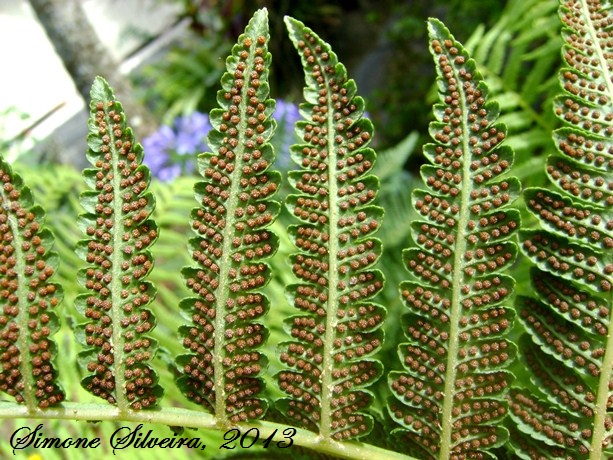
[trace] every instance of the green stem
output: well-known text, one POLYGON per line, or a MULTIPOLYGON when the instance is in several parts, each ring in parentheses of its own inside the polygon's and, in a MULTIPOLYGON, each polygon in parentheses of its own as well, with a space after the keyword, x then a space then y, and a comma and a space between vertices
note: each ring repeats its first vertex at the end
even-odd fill
MULTIPOLYGON (((328 300, 326 310, 326 321, 323 348, 321 411, 320 433, 324 440, 331 439, 332 408, 329 406, 333 396, 333 383, 332 372, 334 366, 333 353, 333 344, 338 321, 337 317, 338 303, 338 284, 339 280, 338 273, 338 243, 339 239, 338 230, 338 205, 335 201, 338 195, 337 176, 337 150, 332 147, 335 143, 334 136, 335 132, 333 117, 335 110, 331 98, 327 96, 327 106, 328 112, 327 123, 328 137, 327 142, 330 152, 328 159, 329 181, 329 217, 328 228, 330 233, 328 253, 328 300)), ((327 72, 322 72, 325 80, 325 88, 329 88, 329 80, 327 72)))
MULTIPOLYGON (((120 182, 122 177, 118 167, 119 153, 115 145, 116 139, 113 130, 109 128, 108 133, 112 140, 110 146, 112 156, 113 180, 113 249, 111 265, 112 274, 110 290, 112 307, 111 312, 113 328, 112 333, 113 358, 113 372, 115 380, 115 398, 118 409, 122 412, 130 407, 125 394, 125 371, 124 338, 125 332, 121 326, 121 322, 124 318, 123 309, 123 301, 121 297, 121 291, 123 287, 121 281, 122 272, 121 267, 123 251, 119 250, 123 245, 121 228, 123 228, 122 209, 123 202, 120 182)), ((104 118, 108 127, 113 126, 114 122, 107 113, 104 118)))
MULTIPOLYGON (((452 281, 449 340, 445 373, 444 396, 441 413, 441 443, 438 459, 445 460, 450 458, 453 445, 453 412, 456 390, 457 368, 457 360, 459 348, 459 323, 462 312, 462 297, 461 290, 464 283, 464 257, 466 250, 466 228, 469 218, 469 199, 472 185, 471 176, 471 163, 469 157, 471 151, 467 134, 462 137, 462 150, 464 154, 462 177, 461 204, 457 224, 457 233, 455 242, 452 281)), ((462 121, 462 132, 470 133, 470 124, 466 116, 469 110, 463 91, 458 91, 463 116, 462 121)), ((457 74, 456 68, 452 66, 457 82, 462 80, 457 74)))
MULTIPOLYGON (((44 410, 38 409, 30 410, 25 406, 14 403, 0 402, 0 419, 43 419, 93 421, 120 421, 146 423, 156 423, 173 426, 220 430, 217 420, 211 415, 200 411, 170 407, 165 407, 158 410, 148 410, 136 411, 129 409, 122 412, 115 406, 98 404, 64 403, 62 407, 44 410)), ((291 437, 294 445, 301 446, 325 454, 341 458, 356 460, 418 460, 418 459, 368 444, 356 442, 338 442, 330 440, 323 440, 318 434, 302 429, 296 428, 296 434, 291 437)), ((238 424, 234 426, 245 433, 251 428, 258 428, 260 438, 265 438, 271 435, 276 429, 280 434, 290 426, 266 421, 254 421, 247 424, 238 424)))
MULTIPOLYGON (((607 345, 602 364, 598 385, 598 389, 596 397, 595 406, 594 426, 591 443, 589 460, 599 460, 604 458, 603 447, 604 441, 606 437, 606 428, 605 423, 608 415, 607 408, 611 392, 610 387, 610 383, 613 378, 613 328, 609 326, 607 337, 605 341, 607 345)), ((609 305, 613 304, 613 296, 609 295, 609 305)))
MULTIPOLYGON (((605 423, 608 414, 607 409, 611 391, 610 387, 613 370, 613 328, 609 327, 606 343, 607 344, 599 379, 595 408, 594 426, 590 450, 590 455, 589 460, 598 460, 603 458, 603 446, 606 435, 605 423)), ((598 62, 602 64, 599 70, 603 73, 602 80, 606 82, 607 96, 609 101, 613 100, 613 77, 607 64, 607 58, 604 53, 600 38, 600 30, 594 29, 594 24, 591 20, 591 15, 586 1, 581 1, 582 18, 584 18, 585 23, 585 27, 589 29, 589 37, 593 43, 598 62)), ((610 306, 613 301, 613 296, 609 295, 609 300, 608 305, 610 306)), ((609 265, 610 257, 605 258, 606 265, 609 265)))

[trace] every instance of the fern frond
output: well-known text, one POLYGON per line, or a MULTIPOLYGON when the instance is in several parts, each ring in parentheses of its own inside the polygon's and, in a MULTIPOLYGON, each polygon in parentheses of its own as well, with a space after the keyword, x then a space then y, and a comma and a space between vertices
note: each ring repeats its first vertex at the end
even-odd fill
POLYGON ((564 92, 555 102, 555 113, 567 125, 553 132, 558 152, 549 157, 546 170, 551 182, 557 186, 559 192, 542 189, 529 189, 524 193, 528 208, 540 219, 543 229, 521 233, 523 251, 539 268, 532 271, 532 283, 539 298, 519 297, 518 311, 529 337, 522 340, 522 354, 530 372, 532 384, 539 389, 535 393, 529 385, 516 388, 510 395, 512 413, 511 446, 521 458, 565 458, 597 460, 604 457, 613 442, 613 337, 611 333, 611 312, 613 305, 613 215, 613 44, 611 8, 597 0, 563 0, 560 8, 565 44, 563 54, 567 67, 561 70, 561 82, 564 92))
POLYGON ((30 190, 4 159, 0 158, 0 232, 0 390, 14 397, 17 402, 25 404, 30 410, 52 406, 64 401, 65 395, 57 380, 57 371, 52 362, 56 354, 56 344, 50 338, 59 328, 59 321, 55 310, 62 298, 62 288, 49 280, 58 270, 58 257, 51 249, 54 243, 54 237, 44 225, 45 215, 42 207, 34 205, 30 190))
POLYGON ((265 261, 277 250, 277 238, 268 228, 279 212, 280 205, 270 199, 279 187, 280 175, 270 169, 274 159, 273 149, 269 142, 276 125, 271 118, 275 102, 269 98, 268 72, 271 57, 267 50, 268 37, 268 18, 266 9, 256 12, 227 59, 227 71, 221 79, 222 87, 218 94, 219 108, 212 110, 210 116, 214 129, 209 136, 208 144, 215 151, 199 156, 199 169, 205 180, 196 184, 194 193, 200 206, 192 211, 192 227, 197 236, 189 242, 195 266, 183 269, 187 285, 196 297, 184 299, 180 305, 192 323, 179 329, 189 353, 176 359, 182 374, 178 381, 188 398, 214 413, 220 424, 236 423, 262 417, 268 405, 262 398, 263 383, 262 375, 267 366, 266 358, 259 350, 269 334, 260 321, 269 309, 269 301, 259 290, 269 281, 270 270, 265 261))
POLYGON ((88 321, 77 328, 76 337, 87 348, 79 354, 79 361, 89 374, 81 383, 91 393, 117 405, 120 410, 154 407, 161 395, 156 373, 150 366, 158 344, 146 335, 155 326, 155 318, 146 307, 155 296, 155 288, 146 279, 154 263, 149 249, 157 238, 157 227, 149 217, 155 204, 154 197, 148 190, 150 175, 146 166, 142 165, 143 153, 142 147, 136 143, 131 129, 127 125, 123 109, 105 80, 98 76, 92 84, 88 142, 88 159, 94 168, 86 169, 83 174, 90 189, 81 195, 81 203, 87 212, 80 217, 79 223, 87 239, 78 243, 77 252, 89 265, 79 271, 78 279, 88 292, 77 297, 76 308, 88 321))
POLYGON ((432 459, 493 458, 487 451, 504 443, 509 433, 500 425, 508 410, 504 397, 513 375, 506 369, 515 354, 514 346, 505 338, 514 318, 513 311, 504 306, 513 292, 514 280, 502 273, 511 266, 516 256, 516 245, 508 240, 519 227, 519 212, 507 207, 520 193, 517 179, 503 177, 513 163, 513 152, 509 147, 500 145, 507 135, 504 125, 497 123, 498 105, 488 99, 488 90, 472 59, 441 22, 432 18, 428 24, 432 52, 437 67, 440 102, 434 106, 435 120, 429 129, 436 144, 425 145, 424 152, 432 164, 422 166, 421 173, 429 190, 414 192, 414 206, 424 219, 411 225, 413 238, 418 247, 404 251, 405 264, 415 280, 401 284, 402 296, 409 310, 404 322, 408 342, 400 345, 399 353, 405 370, 390 373, 389 384, 396 401, 390 403, 389 413, 404 428, 396 431, 408 442, 410 452, 432 459))
POLYGON ((289 419, 327 439, 341 440, 366 435, 372 428, 372 419, 366 412, 373 397, 366 389, 383 373, 381 363, 370 357, 381 348, 383 337, 380 327, 385 317, 385 309, 369 300, 383 288, 383 275, 372 268, 381 254, 381 243, 371 235, 380 227, 383 209, 372 205, 379 186, 377 179, 369 174, 375 160, 375 152, 368 147, 373 129, 371 122, 364 117, 364 100, 356 94, 355 84, 328 45, 302 23, 292 18, 285 18, 290 37, 302 59, 306 82, 304 93, 306 101, 300 108, 303 119, 297 123, 297 132, 304 142, 291 148, 292 158, 303 170, 290 172, 290 182, 299 193, 288 197, 288 210, 302 222, 290 228, 289 232, 300 252, 291 257, 293 272, 301 283, 288 287, 291 303, 302 312, 286 321, 292 340, 281 345, 281 363, 289 367, 278 374, 279 387, 291 397, 280 401, 281 410, 289 419))

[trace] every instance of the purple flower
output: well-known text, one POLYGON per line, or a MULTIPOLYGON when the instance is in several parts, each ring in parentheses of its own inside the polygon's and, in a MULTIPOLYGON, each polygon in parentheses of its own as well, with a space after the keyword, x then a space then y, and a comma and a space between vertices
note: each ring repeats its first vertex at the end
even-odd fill
POLYGON ((298 106, 296 104, 280 99, 276 100, 276 107, 272 117, 278 122, 278 127, 272 142, 276 149, 277 163, 282 169, 287 169, 291 163, 289 153, 291 146, 299 141, 294 129, 295 122, 301 119, 298 106))
POLYGON ((294 123, 300 119, 300 115, 298 106, 292 102, 288 102, 282 99, 277 99, 275 110, 273 114, 273 118, 285 129, 293 130, 294 123))
POLYGON ((176 117, 172 127, 165 125, 142 141, 145 153, 144 162, 149 168, 154 176, 163 181, 169 181, 183 174, 188 174, 194 171, 196 155, 207 150, 206 137, 212 128, 207 115, 194 111, 191 115, 176 117))
POLYGON ((175 121, 175 130, 177 134, 176 139, 176 150, 178 154, 183 155, 189 153, 200 152, 204 149, 209 148, 206 144, 206 137, 211 128, 208 115, 194 111, 189 117, 178 117, 175 121))
MULTIPOLYGON (((208 115, 194 111, 191 115, 176 117, 172 126, 165 125, 149 136, 143 139, 142 143, 145 152, 144 161, 151 171, 152 175, 163 181, 170 181, 182 174, 194 173, 197 154, 210 150, 206 140, 208 134, 212 128, 208 115)), ((280 99, 276 103, 276 107, 272 117, 278 122, 278 127, 272 142, 276 149, 279 165, 285 169, 289 164, 289 152, 290 146, 298 141, 294 131, 294 123, 301 118, 297 105, 280 99)))

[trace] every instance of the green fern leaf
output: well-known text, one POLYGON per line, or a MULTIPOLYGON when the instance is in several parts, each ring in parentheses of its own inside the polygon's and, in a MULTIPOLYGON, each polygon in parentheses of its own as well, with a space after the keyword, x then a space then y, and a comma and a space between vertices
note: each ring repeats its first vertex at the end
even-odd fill
POLYGON ((269 98, 268 73, 271 57, 267 50, 268 37, 268 18, 266 9, 256 12, 227 59, 227 71, 221 79, 222 87, 218 94, 219 108, 212 110, 210 118, 215 129, 209 134, 208 145, 216 151, 199 156, 200 171, 205 180, 196 184, 195 195, 200 206, 192 211, 192 227, 197 236, 189 242, 193 260, 197 265, 183 270, 187 285, 196 297, 184 299, 180 305, 192 324, 180 329, 184 346, 191 352, 176 359, 182 374, 178 381, 188 398, 214 413, 220 424, 236 423, 262 417, 268 405, 262 398, 263 384, 262 375, 267 366, 266 357, 258 350, 264 343, 269 332, 260 321, 269 309, 269 301, 259 290, 269 281, 270 270, 265 260, 274 254, 278 245, 276 237, 268 228, 278 214, 280 205, 270 199, 278 188, 280 174, 269 170, 275 157, 269 141, 276 126, 271 118, 275 102, 269 98))
POLYGON ((531 383, 516 387, 510 394, 512 415, 511 446, 521 458, 566 458, 595 460, 605 458, 613 443, 613 339, 611 335, 611 312, 613 305, 613 235, 613 141, 613 45, 610 8, 596 0, 563 0, 559 10, 564 27, 562 33, 566 43, 562 53, 567 65, 560 73, 564 93, 555 100, 555 112, 567 126, 553 132, 558 152, 549 158, 546 170, 550 180, 560 190, 529 189, 524 193, 528 208, 540 219, 543 229, 521 233, 523 251, 539 267, 532 270, 532 283, 539 298, 518 297, 519 316, 529 335, 521 340, 522 357, 530 371, 531 383))
POLYGON ((0 390, 14 397, 17 402, 25 404, 30 411, 37 407, 46 408, 63 402, 65 395, 57 380, 57 371, 52 362, 56 354, 56 346, 50 337, 58 330, 59 322, 55 311, 62 297, 62 288, 49 280, 58 270, 58 257, 51 249, 54 243, 54 236, 44 226, 45 215, 42 208, 34 205, 31 192, 4 159, 0 157, 0 178, 2 185, 0 192, 0 320, 0 390))
POLYGON ((149 170, 142 164, 143 152, 141 145, 135 143, 132 131, 127 125, 123 109, 105 80, 98 76, 92 84, 88 142, 88 159, 95 168, 87 169, 83 173, 90 190, 81 193, 81 203, 87 212, 80 217, 79 223, 87 238, 78 244, 77 253, 90 265, 79 271, 78 279, 88 292, 77 297, 76 308, 88 321, 77 328, 76 337, 87 348, 79 354, 80 365, 90 373, 82 380, 82 385, 93 394, 117 405, 120 410, 147 408, 156 404, 162 392, 157 382, 157 374, 149 365, 155 355, 157 343, 146 335, 155 326, 155 318, 146 307, 155 296, 155 288, 146 279, 154 264, 149 249, 157 238, 157 226, 148 218, 155 205, 154 196, 147 191, 150 177, 149 170))
POLYGON ((302 120, 297 123, 297 132, 304 142, 291 148, 292 158, 303 170, 290 172, 290 181, 299 194, 288 196, 288 210, 302 222, 290 228, 289 232, 300 252, 291 257, 293 272, 301 283, 288 287, 291 303, 302 312, 285 323, 292 340, 281 345, 281 363, 289 367, 278 374, 279 387, 291 397, 279 401, 280 410, 292 421, 328 439, 339 440, 364 436, 372 429, 372 419, 366 412, 373 398, 365 388, 379 378, 382 372, 381 362, 369 357, 380 349, 384 337, 380 328, 386 311, 369 300, 383 288, 383 275, 372 268, 381 254, 381 243, 371 235, 380 227, 383 209, 372 205, 379 186, 377 179, 369 174, 375 160, 375 152, 368 147, 373 129, 371 122, 363 117, 365 101, 356 94, 355 84, 328 45, 302 23, 292 18, 285 18, 290 37, 302 59, 306 82, 304 93, 306 102, 301 105, 302 120))
POLYGON ((436 119, 431 125, 431 135, 437 143, 424 146, 424 153, 432 164, 422 166, 421 173, 429 190, 414 192, 414 206, 424 220, 412 224, 413 238, 418 247, 404 251, 404 262, 415 280, 401 284, 402 297, 411 311, 406 315, 404 324, 408 342, 400 346, 399 354, 405 370, 390 373, 389 384, 396 401, 389 403, 390 415, 404 427, 397 431, 408 444, 410 453, 432 459, 493 458, 487 451, 506 442, 507 433, 500 423, 506 415, 507 407, 504 397, 513 375, 504 368, 512 361, 516 349, 505 337, 513 322, 513 311, 504 306, 513 292, 514 280, 502 273, 510 267, 516 256, 517 248, 509 239, 519 226, 519 213, 507 206, 520 193, 517 179, 503 177, 513 162, 513 150, 501 145, 506 133, 504 125, 497 123, 498 105, 488 100, 488 90, 472 59, 441 22, 431 19, 428 24, 432 51, 437 68, 440 102, 433 107, 436 119))

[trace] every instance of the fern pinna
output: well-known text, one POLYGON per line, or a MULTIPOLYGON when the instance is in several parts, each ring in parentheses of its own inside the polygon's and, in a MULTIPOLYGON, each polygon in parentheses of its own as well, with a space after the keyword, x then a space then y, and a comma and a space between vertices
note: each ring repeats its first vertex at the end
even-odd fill
POLYGON ((546 171, 557 191, 538 188, 525 190, 525 200, 528 207, 539 220, 543 229, 522 233, 522 250, 537 265, 532 272, 532 281, 536 297, 518 297, 518 313, 529 334, 521 341, 523 359, 531 379, 510 394, 512 418, 511 444, 519 457, 544 459, 565 458, 596 460, 613 456, 613 338, 611 334, 611 322, 613 270, 613 140, 613 37, 611 30, 613 19, 610 6, 597 0, 563 0, 560 8, 565 44, 562 54, 566 64, 560 75, 564 93, 555 101, 555 112, 566 125, 554 132, 557 152, 548 159, 546 171))
POLYGON ((49 337, 57 330, 59 323, 55 310, 62 297, 62 288, 50 280, 58 268, 58 256, 51 250, 54 240, 53 236, 44 226, 44 212, 42 208, 34 205, 31 192, 4 159, 0 158, 0 178, 2 185, 0 192, 0 304, 2 308, 0 314, 0 390, 14 397, 17 402, 24 404, 30 411, 37 407, 44 409, 64 401, 65 395, 57 380, 57 373, 52 361, 56 353, 56 345, 49 337))
POLYGON ((155 204, 154 196, 148 190, 150 175, 148 168, 142 164, 143 148, 135 142, 131 127, 127 126, 123 109, 105 80, 98 76, 92 85, 87 158, 94 167, 83 172, 85 180, 91 189, 82 193, 81 202, 86 212, 81 217, 79 223, 87 238, 78 244, 77 253, 90 265, 79 271, 78 278, 88 292, 76 298, 76 308, 88 321, 77 328, 76 337, 86 348, 78 355, 82 368, 88 372, 82 383, 88 391, 118 406, 120 410, 153 407, 163 392, 157 382, 157 375, 150 365, 157 348, 156 342, 146 335, 156 324, 151 312, 146 308, 155 296, 155 288, 145 279, 154 265, 149 249, 157 237, 157 227, 149 217, 155 204))
POLYGON ((436 143, 426 145, 423 152, 433 165, 424 165, 420 171, 429 190, 414 192, 414 206, 424 219, 412 224, 412 232, 417 248, 405 250, 403 259, 415 280, 401 284, 402 297, 410 311, 405 318, 405 330, 409 342, 401 345, 399 352, 405 371, 389 373, 390 386, 397 401, 390 404, 390 415, 405 428, 400 431, 408 444, 409 452, 423 458, 453 459, 474 458, 492 458, 485 451, 505 443, 507 433, 500 423, 508 411, 504 396, 512 376, 505 368, 514 356, 514 347, 505 337, 513 322, 513 312, 504 305, 512 294, 514 281, 502 272, 510 267, 516 256, 516 245, 508 240, 519 225, 518 211, 506 207, 519 194, 519 182, 514 178, 501 177, 511 168, 513 154, 511 148, 500 145, 505 137, 505 126, 496 123, 499 105, 488 100, 488 91, 472 59, 439 21, 432 19, 428 25, 438 76, 438 87, 441 101, 433 107, 436 120, 431 123, 430 132, 436 143))
POLYGON ((266 10, 259 10, 253 17, 227 60, 227 71, 222 78, 222 88, 217 95, 220 108, 212 110, 210 118, 215 129, 209 134, 208 145, 216 151, 199 156, 199 170, 205 180, 196 185, 195 194, 200 206, 192 211, 192 227, 197 236, 190 241, 190 249, 196 266, 185 268, 183 274, 189 287, 197 297, 183 300, 181 307, 192 323, 181 328, 183 343, 190 353, 177 358, 181 373, 179 384, 190 399, 213 412, 221 425, 261 418, 268 407, 262 396, 263 384, 262 375, 267 365, 266 357, 258 350, 266 340, 267 331, 261 320, 268 310, 268 299, 259 291, 269 281, 270 271, 265 259, 273 255, 277 247, 277 238, 268 228, 279 212, 279 203, 269 200, 278 188, 280 174, 269 169, 275 159, 272 147, 268 142, 274 132, 275 122, 271 118, 275 102, 269 98, 268 73, 271 57, 267 50, 268 37, 268 19, 266 10))
POLYGON ((291 147, 292 158, 303 170, 290 172, 290 181, 299 194, 289 196, 287 202, 289 211, 302 222, 289 228, 289 233, 300 252, 291 258, 294 273, 301 282, 288 288, 292 303, 302 313, 288 319, 286 325, 293 340, 281 345, 281 362, 290 367, 278 374, 280 388, 291 397, 280 401, 282 413, 305 428, 317 432, 325 439, 341 440, 366 435, 372 429, 372 418, 365 413, 373 397, 364 388, 380 377, 382 370, 381 362, 368 358, 381 347, 383 338, 380 327, 385 317, 385 309, 369 301, 383 286, 382 273, 371 268, 381 254, 380 242, 371 236, 381 224, 382 208, 371 205, 378 188, 378 179, 368 174, 375 161, 375 152, 368 147, 373 129, 370 120, 363 118, 364 102, 356 93, 355 82, 347 78, 346 70, 326 43, 302 23, 292 18, 285 18, 290 37, 302 59, 306 77, 305 100, 300 109, 304 120, 297 122, 297 130, 304 143, 291 147))

